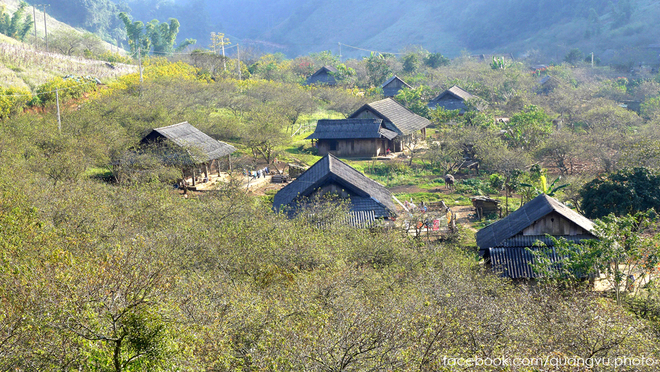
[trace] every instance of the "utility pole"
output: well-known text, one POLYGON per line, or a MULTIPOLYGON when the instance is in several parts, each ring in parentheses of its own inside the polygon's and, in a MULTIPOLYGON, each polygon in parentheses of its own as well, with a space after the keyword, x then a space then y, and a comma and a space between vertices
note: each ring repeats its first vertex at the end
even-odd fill
POLYGON ((61 116, 60 111, 59 94, 59 90, 60 89, 56 88, 56 96, 57 112, 58 130, 58 131, 61 136, 61 116))
POLYGON ((591 66, 593 69, 594 65, 594 54, 592 51, 591 56, 591 66))
POLYGON ((222 53, 223 59, 223 63, 224 71, 227 71, 225 56, 225 47, 224 34, 222 34, 223 36, 221 41, 222 53))
POLYGON ((339 48, 339 58, 341 64, 342 61, 342 57, 341 44, 342 43, 338 42, 339 48))
POLYGON ((44 19, 45 37, 46 47, 46 51, 49 52, 48 37, 47 26, 46 7, 47 6, 51 6, 48 4, 39 4, 42 5, 44 8, 43 12, 44 14, 44 19))
POLYGON ((237 48, 237 64, 239 80, 242 80, 241 74, 240 57, 240 53, 239 44, 236 44, 237 48))
POLYGON ((138 49, 138 56, 139 68, 140 84, 142 84, 143 80, 142 66, 141 63, 141 46, 139 46, 138 49))
POLYGON ((37 44, 37 34, 36 15, 36 6, 37 5, 33 6, 33 11, 34 29, 34 44, 36 50, 37 44))
POLYGON ((211 32, 211 38, 213 50, 213 54, 216 54, 216 34, 215 32, 211 32))

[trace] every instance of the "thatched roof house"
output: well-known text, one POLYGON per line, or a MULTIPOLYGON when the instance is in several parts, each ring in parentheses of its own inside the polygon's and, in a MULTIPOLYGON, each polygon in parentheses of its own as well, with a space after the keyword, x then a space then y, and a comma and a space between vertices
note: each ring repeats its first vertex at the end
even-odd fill
POLYGON ((382 90, 385 97, 393 97, 397 95, 401 89, 406 87, 412 90, 412 87, 397 76, 395 75, 381 85, 382 90))
POLYGON ((440 106, 446 110, 460 110, 460 114, 463 114, 467 109, 465 102, 470 99, 476 98, 475 96, 457 86, 453 86, 440 94, 428 103, 428 108, 435 109, 440 106))
POLYGON ((383 186, 377 182, 370 179, 360 172, 351 167, 331 154, 328 154, 313 165, 296 179, 277 193, 274 197, 273 208, 277 211, 283 211, 292 216, 296 214, 301 206, 305 205, 307 201, 316 196, 321 196, 327 193, 334 193, 345 199, 349 199, 349 209, 351 213, 357 213, 369 215, 375 218, 389 218, 397 215, 392 194, 383 186))
POLYGON ((538 277, 531 266, 534 261, 533 255, 528 249, 536 250, 535 243, 540 241, 552 249, 553 241, 547 235, 575 242, 596 238, 591 232, 594 226, 592 221, 569 208, 552 197, 542 194, 532 200, 505 218, 486 227, 477 232, 476 240, 480 253, 491 266, 493 270, 504 276, 515 279, 538 277))
POLYGON ((367 157, 371 157, 385 154, 387 149, 394 146, 393 141, 398 134, 384 127, 382 119, 345 119, 341 120, 319 120, 314 133, 306 138, 315 141, 320 155, 324 155, 331 153, 337 156, 350 157, 350 156, 367 157))
POLYGON ((309 85, 315 85, 313 84, 322 85, 336 85, 337 83, 334 74, 338 72, 337 69, 331 66, 323 66, 308 78, 307 77, 306 84, 309 85))

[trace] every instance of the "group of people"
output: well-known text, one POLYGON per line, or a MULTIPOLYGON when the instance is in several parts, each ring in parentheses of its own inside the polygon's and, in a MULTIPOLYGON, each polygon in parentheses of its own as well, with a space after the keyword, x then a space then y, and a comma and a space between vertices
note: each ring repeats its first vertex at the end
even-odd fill
POLYGON ((264 178, 268 175, 270 171, 268 166, 258 170, 252 171, 248 171, 245 169, 243 169, 243 172, 246 177, 250 177, 254 179, 260 178, 264 178))
MULTIPOLYGON (((411 212, 415 211, 418 207, 413 202, 412 198, 411 197, 410 201, 404 201, 404 205, 407 210, 411 212)), ((419 207, 419 211, 423 213, 425 213, 428 211, 428 207, 426 205, 424 201, 422 201, 419 207)))

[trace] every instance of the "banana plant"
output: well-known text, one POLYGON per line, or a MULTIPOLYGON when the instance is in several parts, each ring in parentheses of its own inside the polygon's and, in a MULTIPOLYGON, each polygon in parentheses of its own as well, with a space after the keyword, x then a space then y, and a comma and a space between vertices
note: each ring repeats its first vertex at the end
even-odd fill
POLYGON ((552 197, 560 190, 570 185, 566 184, 555 186, 560 180, 561 176, 558 177, 550 184, 547 183, 546 175, 541 175, 538 183, 539 188, 535 185, 524 183, 519 184, 523 187, 534 188, 537 195, 545 194, 552 197))

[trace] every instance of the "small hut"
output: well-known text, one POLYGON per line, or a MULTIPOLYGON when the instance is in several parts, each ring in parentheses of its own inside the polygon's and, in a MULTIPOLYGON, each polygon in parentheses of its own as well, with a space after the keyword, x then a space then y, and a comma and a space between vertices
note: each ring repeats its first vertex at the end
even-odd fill
POLYGON ((397 76, 395 75, 381 85, 382 90, 385 97, 393 97, 397 95, 402 88, 406 88, 412 89, 412 87, 397 76))
POLYGON ((328 85, 332 86, 337 84, 334 74, 338 72, 337 69, 331 66, 323 66, 308 78, 307 77, 306 84, 309 85, 328 85))
POLYGON ((475 98, 475 96, 457 86, 453 86, 440 94, 428 103, 428 108, 435 109, 440 106, 446 110, 459 110, 461 115, 465 113, 468 109, 466 105, 467 100, 475 98))
POLYGON ((228 158, 229 167, 231 167, 229 156, 237 149, 231 145, 214 139, 199 130, 187 122, 183 122, 176 124, 154 129, 147 134, 141 141, 141 145, 159 145, 168 143, 182 150, 181 152, 171 151, 170 157, 177 157, 176 162, 182 166, 185 179, 187 173, 192 177, 193 187, 195 184, 195 178, 200 167, 207 179, 209 176, 209 169, 215 168, 220 175, 220 168, 219 159, 226 157, 228 158))
POLYGON ((472 200, 472 204, 475 209, 476 214, 479 220, 481 220, 486 216, 493 215, 498 215, 501 219, 501 214, 502 210, 499 205, 500 201, 495 199, 490 198, 485 196, 477 196, 469 198, 472 200))
POLYGON ((592 221, 580 214, 572 210, 552 197, 542 194, 533 199, 508 216, 478 231, 476 235, 476 240, 480 254, 491 268, 502 276, 514 279, 532 279, 539 276, 533 269, 535 259, 532 252, 541 249, 551 249, 551 260, 555 261, 559 259, 554 252, 554 242, 549 236, 556 238, 563 238, 570 242, 579 243, 585 240, 597 239, 592 232, 594 225, 592 221), (537 242, 544 243, 544 248, 537 246, 537 242))

